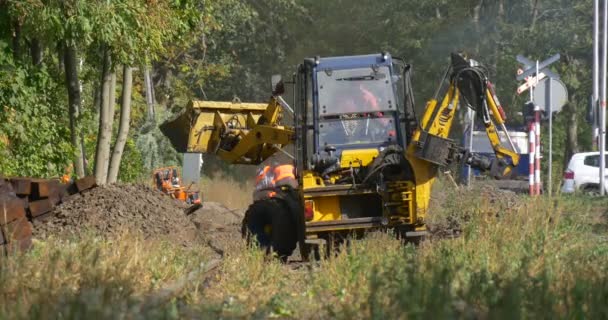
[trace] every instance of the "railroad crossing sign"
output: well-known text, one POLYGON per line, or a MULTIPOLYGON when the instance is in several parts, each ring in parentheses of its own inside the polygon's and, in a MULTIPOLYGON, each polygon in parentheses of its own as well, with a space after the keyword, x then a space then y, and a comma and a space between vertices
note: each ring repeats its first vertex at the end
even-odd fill
POLYGON ((539 84, 541 80, 547 77, 555 79, 559 79, 559 75, 556 74, 547 67, 560 59, 560 55, 557 54, 542 62, 538 62, 538 73, 536 76, 537 68, 537 62, 527 58, 521 55, 516 56, 517 61, 524 65, 525 70, 519 69, 518 71, 517 80, 526 80, 526 82, 518 87, 517 94, 520 94, 535 86, 539 84))
MULTIPOLYGON (((522 73, 517 76, 517 80, 523 80, 531 76, 535 75, 537 71, 537 62, 531 60, 521 55, 517 55, 516 60, 523 64, 526 68, 523 73, 522 73)), ((560 54, 557 54, 541 62, 538 62, 538 73, 544 73, 547 77, 555 79, 559 79, 559 76, 551 71, 551 70, 547 67, 556 62, 561 58, 560 54)))
MULTIPOLYGON (((540 72, 538 76, 531 77, 527 77, 525 78, 526 82, 518 87, 517 90, 517 94, 520 94, 531 88, 539 83, 539 81, 547 77, 546 73, 540 72)), ((522 74, 523 70, 522 69, 518 69, 518 74, 522 74)))
POLYGON ((551 113, 559 113, 568 100, 568 93, 566 87, 562 81, 554 78, 548 78, 540 81, 533 94, 534 103, 544 108, 546 117, 551 113))

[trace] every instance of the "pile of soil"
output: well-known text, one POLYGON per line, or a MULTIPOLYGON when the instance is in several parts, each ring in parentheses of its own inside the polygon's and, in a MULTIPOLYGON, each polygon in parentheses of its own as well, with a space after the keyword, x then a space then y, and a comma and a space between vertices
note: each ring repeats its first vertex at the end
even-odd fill
POLYGON ((87 230, 95 231, 103 235, 113 235, 127 231, 132 232, 141 232, 146 239, 166 239, 186 244, 195 239, 196 235, 196 227, 184 213, 185 204, 147 186, 128 184, 114 184, 98 187, 84 193, 71 196, 63 203, 54 209, 48 219, 35 223, 34 236, 38 238, 45 238, 51 236, 64 236, 68 234, 77 234, 87 230))

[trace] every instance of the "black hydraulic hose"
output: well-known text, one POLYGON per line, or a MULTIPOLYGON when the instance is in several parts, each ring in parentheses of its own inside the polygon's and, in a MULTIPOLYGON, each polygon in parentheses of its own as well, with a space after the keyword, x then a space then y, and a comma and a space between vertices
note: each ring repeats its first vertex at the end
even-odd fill
POLYGON ((466 67, 459 70, 455 73, 453 78, 464 99, 467 103, 468 107, 472 108, 483 121, 485 124, 490 119, 489 112, 487 107, 485 94, 487 90, 487 77, 485 68, 478 66, 473 67, 466 67), (478 99, 480 101, 470 101, 469 97, 466 96, 467 91, 463 90, 465 85, 473 83, 467 82, 463 82, 467 80, 472 81, 476 81, 478 86, 473 86, 469 87, 470 93, 475 94, 475 87, 481 88, 478 99), (471 79, 473 75, 475 79, 471 79), (465 74, 466 72, 466 76, 462 76, 465 74))
POLYGON ((373 176, 379 171, 392 164, 388 163, 385 163, 380 165, 375 168, 369 173, 366 176, 360 184, 363 185, 373 176))

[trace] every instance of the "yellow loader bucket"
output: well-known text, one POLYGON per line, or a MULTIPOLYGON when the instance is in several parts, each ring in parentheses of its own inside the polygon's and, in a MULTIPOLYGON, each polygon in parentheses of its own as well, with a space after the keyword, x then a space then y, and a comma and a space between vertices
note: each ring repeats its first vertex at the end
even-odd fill
POLYGON ((273 97, 270 104, 231 102, 205 101, 190 101, 185 110, 174 118, 160 125, 161 132, 168 137, 177 152, 210 153, 218 154, 222 159, 231 163, 254 164, 260 163, 278 148, 281 148, 290 141, 293 134, 293 130, 278 125, 281 118, 282 108, 273 97))

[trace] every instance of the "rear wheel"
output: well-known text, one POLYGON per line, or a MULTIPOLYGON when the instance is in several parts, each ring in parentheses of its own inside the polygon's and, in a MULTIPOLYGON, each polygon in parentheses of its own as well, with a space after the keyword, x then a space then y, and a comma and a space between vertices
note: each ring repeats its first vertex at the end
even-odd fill
POLYGON ((585 185, 585 186, 581 188, 582 192, 587 195, 592 196, 598 196, 600 195, 600 191, 599 186, 595 185, 585 185))
POLYGON ((294 216, 289 210, 283 200, 272 198, 254 202, 248 209, 244 218, 242 231, 244 236, 246 236, 249 243, 256 241, 260 247, 267 250, 267 252, 274 251, 284 262, 290 256, 296 247, 298 241, 296 224, 294 220, 294 216))

